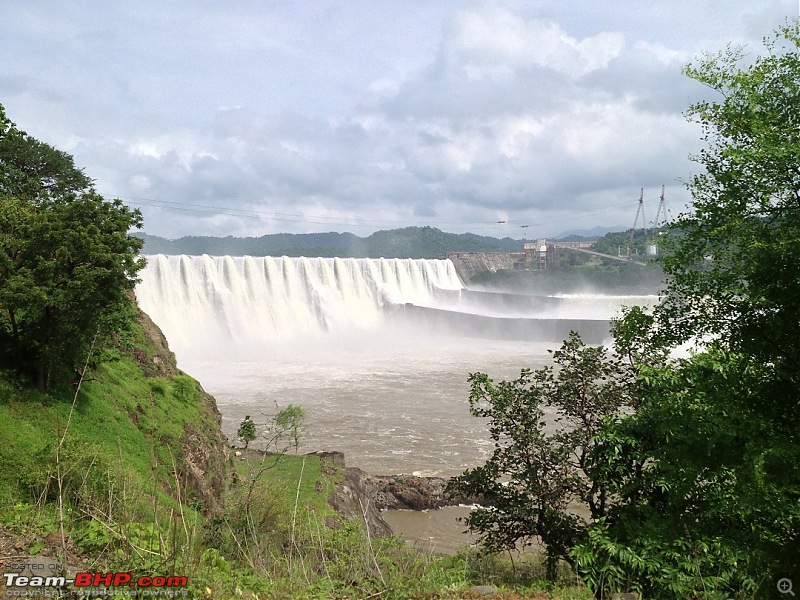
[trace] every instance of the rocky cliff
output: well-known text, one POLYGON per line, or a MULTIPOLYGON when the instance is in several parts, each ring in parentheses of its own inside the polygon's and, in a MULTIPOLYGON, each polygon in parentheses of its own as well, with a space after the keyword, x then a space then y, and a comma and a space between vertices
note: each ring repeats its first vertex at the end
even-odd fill
POLYGON ((478 273, 486 271, 493 272, 504 270, 513 270, 515 267, 515 263, 520 264, 524 263, 524 253, 478 252, 456 252, 447 254, 447 258, 451 260, 463 282, 466 284, 478 273))
MULTIPOLYGON (((229 443, 221 428, 221 416, 214 398, 203 390, 198 382, 193 382, 196 387, 194 400, 200 405, 200 419, 183 422, 183 435, 180 441, 180 450, 176 460, 177 474, 191 496, 196 500, 200 500, 207 511, 212 511, 220 506, 227 476, 227 464, 229 457, 229 443)), ((144 343, 128 349, 122 348, 123 352, 130 355, 147 378, 173 378, 177 376, 188 377, 178 369, 174 353, 170 350, 165 336, 147 314, 140 310, 137 319, 144 338, 144 343)))
POLYGON ((343 452, 322 452, 314 454, 329 464, 329 474, 338 469, 343 479, 335 487, 329 501, 330 506, 345 519, 357 519, 363 521, 372 535, 387 536, 393 532, 381 515, 381 511, 389 509, 428 510, 462 504, 481 504, 481 497, 450 496, 444 492, 448 480, 440 477, 420 477, 412 475, 373 475, 355 467, 346 467, 343 452))

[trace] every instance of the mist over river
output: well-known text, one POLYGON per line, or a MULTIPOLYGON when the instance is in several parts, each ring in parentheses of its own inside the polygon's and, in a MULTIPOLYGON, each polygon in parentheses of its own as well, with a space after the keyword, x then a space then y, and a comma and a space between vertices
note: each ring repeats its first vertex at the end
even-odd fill
POLYGON ((198 380, 217 399, 226 435, 233 441, 239 422, 248 414, 258 423, 290 403, 304 407, 310 418, 300 451, 335 450, 344 451, 348 464, 377 474, 406 473, 450 476, 481 463, 492 449, 484 422, 468 415, 468 374, 480 370, 497 380, 517 377, 522 368, 536 368, 549 362, 548 348, 557 348, 569 328, 585 329, 594 342, 607 337, 608 321, 622 304, 654 303, 655 297, 619 297, 584 295, 549 299, 466 291, 450 261, 162 256, 151 256, 136 291, 140 305, 164 331, 181 368, 198 380))

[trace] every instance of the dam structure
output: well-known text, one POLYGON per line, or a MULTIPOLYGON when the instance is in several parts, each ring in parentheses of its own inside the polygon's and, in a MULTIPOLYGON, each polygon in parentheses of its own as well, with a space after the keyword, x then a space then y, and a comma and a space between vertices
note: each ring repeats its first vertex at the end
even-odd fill
POLYGON ((599 343, 608 336, 608 317, 584 316, 580 310, 566 311, 570 303, 562 298, 468 290, 450 260, 325 258, 172 256, 150 255, 135 292, 141 306, 164 331, 173 346, 183 348, 250 346, 317 335, 343 335, 397 321, 445 334, 505 339, 561 341, 571 329, 580 330, 589 342, 599 343))
POLYGON ((375 327, 383 318, 383 307, 410 303, 424 303, 436 289, 458 290, 463 286, 450 262, 402 259, 305 258, 178 256, 155 255, 150 257, 135 292, 140 305, 164 331, 171 343, 181 346, 185 343, 256 344, 327 332, 340 334, 354 328, 375 327))

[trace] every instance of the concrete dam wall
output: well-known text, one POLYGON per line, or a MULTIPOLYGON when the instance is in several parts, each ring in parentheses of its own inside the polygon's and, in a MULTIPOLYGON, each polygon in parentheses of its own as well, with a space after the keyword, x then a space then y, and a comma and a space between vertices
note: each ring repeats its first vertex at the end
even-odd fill
POLYGON ((476 273, 486 271, 495 272, 499 270, 510 270, 514 269, 516 264, 523 265, 525 258, 524 252, 512 253, 462 252, 448 253, 447 258, 451 260, 463 282, 467 285, 476 273))

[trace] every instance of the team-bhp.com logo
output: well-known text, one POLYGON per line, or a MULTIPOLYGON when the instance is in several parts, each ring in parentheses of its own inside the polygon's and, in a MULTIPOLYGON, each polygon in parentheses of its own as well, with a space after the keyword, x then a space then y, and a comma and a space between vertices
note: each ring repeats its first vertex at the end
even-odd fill
MULTIPOLYGON (((85 591, 84 596, 105 595, 129 595, 127 594, 97 594, 95 588, 136 588, 136 594, 155 595, 167 595, 171 596, 186 595, 187 580, 186 576, 142 576, 135 578, 129 572, 97 573, 80 572, 69 578, 62 576, 29 576, 18 573, 4 573, 3 577, 6 588, 6 596, 16 596, 47 595, 42 593, 36 594, 33 590, 58 589, 64 589, 69 586, 85 591)), ((112 590, 103 590, 107 592, 112 590)))

